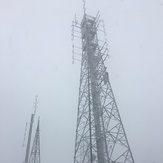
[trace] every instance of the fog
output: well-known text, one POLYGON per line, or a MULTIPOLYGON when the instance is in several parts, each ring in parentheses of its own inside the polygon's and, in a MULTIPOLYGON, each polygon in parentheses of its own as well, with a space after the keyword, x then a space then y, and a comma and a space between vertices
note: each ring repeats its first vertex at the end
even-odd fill
MULTIPOLYGON (((83 13, 83 4, 81 0, 62 0, 58 1, 54 0, 0 0, 0 163, 23 163, 25 156, 25 147, 22 147, 26 122, 30 122, 30 116, 34 111, 34 107, 35 95, 38 95, 38 107, 36 113, 33 134, 33 136, 36 128, 38 116, 40 116, 41 161, 43 163, 72 163, 74 154, 78 99, 80 72, 80 62, 76 61, 72 65, 72 55, 71 26, 75 13, 80 23, 83 13)), ((94 17, 99 10, 102 19, 104 19, 109 47, 109 57, 106 63, 112 87, 124 126, 134 159, 136 163, 163 163, 163 130, 162 126, 163 122, 163 74, 163 0, 86 0, 86 12, 94 17)))

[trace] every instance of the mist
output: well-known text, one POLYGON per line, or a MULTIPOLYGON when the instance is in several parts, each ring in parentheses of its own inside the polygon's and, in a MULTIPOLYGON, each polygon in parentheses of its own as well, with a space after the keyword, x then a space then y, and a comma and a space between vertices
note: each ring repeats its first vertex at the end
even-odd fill
MULTIPOLYGON (((33 139, 37 124, 38 116, 40 117, 41 162, 52 163, 50 162, 69 163, 73 162, 75 143, 75 133, 76 127, 80 72, 80 62, 76 61, 72 64, 71 24, 74 19, 75 13, 79 23, 82 19, 83 13, 83 1, 68 0, 62 0, 58 1, 54 0, 0 0, 0 135, 0 163, 20 163, 24 161, 25 155, 25 147, 22 147, 23 143, 26 121, 29 128, 30 117, 34 110, 34 106, 35 96, 38 95, 38 106, 35 117, 32 138, 33 139)), ((107 36, 109 48, 109 57, 106 63, 107 69, 109 73, 109 77, 122 120, 125 130, 135 162, 140 163, 163 163, 163 130, 161 126, 163 123, 163 75, 163 4, 163 0, 144 0, 140 1, 118 0, 102 0, 100 1, 86 0, 86 12, 94 17, 100 10, 101 19, 104 20, 107 36)), ((27 142, 27 135, 24 141, 27 142)))

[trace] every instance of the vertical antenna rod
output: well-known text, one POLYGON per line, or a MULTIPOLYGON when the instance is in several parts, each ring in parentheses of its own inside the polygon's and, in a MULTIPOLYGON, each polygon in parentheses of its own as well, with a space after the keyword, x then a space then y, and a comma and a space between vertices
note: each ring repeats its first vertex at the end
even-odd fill
POLYGON ((86 2, 87 1, 83 0, 83 6, 84 16, 86 13, 86 2))

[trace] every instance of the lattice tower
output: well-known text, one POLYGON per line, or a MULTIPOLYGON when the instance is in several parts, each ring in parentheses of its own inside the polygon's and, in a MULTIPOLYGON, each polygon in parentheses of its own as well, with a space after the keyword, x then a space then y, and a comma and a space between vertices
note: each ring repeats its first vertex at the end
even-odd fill
POLYGON ((38 123, 34 139, 33 145, 31 151, 31 153, 29 159, 29 163, 40 163, 41 162, 40 157, 40 135, 39 131, 40 133, 39 128, 39 120, 38 123))
POLYGON ((134 161, 130 148, 122 122, 118 109, 111 86, 107 69, 104 63, 107 58, 108 54, 107 49, 107 40, 103 41, 100 39, 101 35, 100 32, 106 34, 104 30, 100 28, 105 26, 100 24, 102 24, 99 13, 95 17, 85 14, 80 24, 75 18, 72 25, 73 39, 77 38, 79 40, 77 42, 81 41, 81 48, 73 44, 73 59, 75 60, 74 55, 81 53, 81 64, 80 85, 79 90, 78 109, 77 120, 76 135, 75 146, 74 163, 134 163, 134 161))

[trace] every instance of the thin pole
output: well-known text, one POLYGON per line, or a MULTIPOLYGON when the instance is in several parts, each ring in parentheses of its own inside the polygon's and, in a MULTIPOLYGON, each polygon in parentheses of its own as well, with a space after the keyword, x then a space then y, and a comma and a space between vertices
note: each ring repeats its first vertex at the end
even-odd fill
POLYGON ((89 81, 90 83, 89 78, 89 74, 90 76, 89 71, 89 65, 88 68, 88 93, 89 107, 89 127, 90 141, 90 159, 91 163, 93 162, 92 155, 92 136, 91 123, 92 125, 91 118, 91 105, 90 92, 90 85, 89 81))
POLYGON ((84 16, 86 13, 86 2, 87 1, 83 0, 83 6, 84 16))

